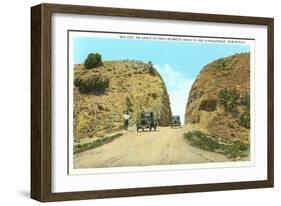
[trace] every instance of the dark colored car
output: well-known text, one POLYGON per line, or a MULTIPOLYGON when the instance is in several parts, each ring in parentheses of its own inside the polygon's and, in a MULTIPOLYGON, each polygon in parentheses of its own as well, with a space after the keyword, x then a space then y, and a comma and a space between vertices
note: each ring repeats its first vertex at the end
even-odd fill
POLYGON ((171 128, 177 126, 181 126, 180 116, 172 116, 171 121, 171 128))
POLYGON ((156 126, 157 128, 156 121, 156 120, 154 116, 153 112, 141 112, 137 120, 136 127, 137 127, 137 131, 138 133, 139 129, 143 129, 141 130, 144 131, 144 129, 149 129, 151 131, 153 127, 154 131, 156 131, 156 126))

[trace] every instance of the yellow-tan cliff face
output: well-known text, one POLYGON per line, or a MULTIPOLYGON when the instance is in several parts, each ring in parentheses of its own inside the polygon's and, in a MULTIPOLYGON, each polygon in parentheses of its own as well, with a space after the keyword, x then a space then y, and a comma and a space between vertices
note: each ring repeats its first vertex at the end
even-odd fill
POLYGON ((119 130, 123 127, 123 115, 127 110, 131 116, 130 125, 134 125, 138 114, 142 111, 153 111, 157 116, 159 125, 168 126, 170 121, 171 111, 169 97, 165 85, 158 72, 148 64, 138 61, 106 61, 100 66, 96 68, 88 70, 81 64, 74 65, 74 82, 85 81, 83 80, 90 81, 98 78, 100 79, 109 79, 108 86, 104 91, 98 92, 86 92, 80 91, 78 87, 74 86, 74 94, 73 98, 74 102, 74 135, 75 139, 89 138, 94 137, 100 137, 112 132, 119 130))
POLYGON ((207 65, 202 69, 194 83, 190 92, 186 108, 186 115, 185 113, 186 124, 193 124, 198 126, 203 130, 216 136, 230 140, 237 140, 247 142, 249 142, 250 134, 250 76, 250 53, 241 53, 217 60, 207 65))

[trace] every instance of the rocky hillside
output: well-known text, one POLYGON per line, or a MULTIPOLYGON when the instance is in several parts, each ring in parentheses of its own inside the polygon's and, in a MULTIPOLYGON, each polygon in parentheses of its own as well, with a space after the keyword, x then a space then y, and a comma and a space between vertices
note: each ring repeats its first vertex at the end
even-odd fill
POLYGON ((190 92, 186 108, 186 113, 185 115, 186 123, 198 126, 201 130, 221 138, 233 141, 240 141, 248 143, 250 135, 250 53, 243 53, 216 60, 203 68, 197 77, 190 92))
POLYGON ((128 111, 131 117, 130 125, 134 125, 138 114, 142 111, 153 111, 158 119, 159 125, 168 126, 171 114, 169 98, 165 85, 159 74, 154 68, 152 64, 147 64, 140 61, 127 61, 106 61, 96 68, 90 69, 85 69, 83 64, 74 65, 74 135, 76 140, 84 138, 101 137, 109 133, 122 129, 123 125, 123 118, 124 112, 128 111))

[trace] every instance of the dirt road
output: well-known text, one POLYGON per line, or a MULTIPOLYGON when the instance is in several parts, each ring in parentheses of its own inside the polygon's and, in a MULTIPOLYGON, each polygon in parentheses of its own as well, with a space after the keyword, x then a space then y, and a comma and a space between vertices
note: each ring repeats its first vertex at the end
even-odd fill
POLYGON ((156 131, 151 132, 147 131, 137 133, 134 128, 130 128, 129 131, 123 131, 124 135, 113 141, 100 147, 80 153, 74 156, 74 168, 99 168, 103 167, 126 166, 162 165, 177 164, 196 163, 213 162, 228 161, 223 155, 198 149, 190 145, 183 137, 183 133, 186 132, 186 128, 175 128, 171 129, 170 127, 158 127, 156 131))

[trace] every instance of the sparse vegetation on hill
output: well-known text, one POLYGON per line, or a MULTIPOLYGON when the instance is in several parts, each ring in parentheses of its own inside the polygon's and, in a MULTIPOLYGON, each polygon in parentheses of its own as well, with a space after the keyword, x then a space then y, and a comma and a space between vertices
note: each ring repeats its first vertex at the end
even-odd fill
POLYGON ((238 111, 238 103, 240 96, 239 92, 235 89, 237 88, 225 88, 220 91, 218 96, 219 100, 219 102, 223 105, 225 112, 230 112, 235 117, 238 111))
POLYGON ((108 134, 119 130, 123 128, 123 114, 128 111, 131 118, 129 122, 131 126, 135 124, 138 114, 142 111, 153 111, 157 118, 159 125, 164 126, 168 126, 170 121, 171 113, 169 98, 165 85, 159 74, 156 70, 152 76, 151 71, 151 65, 140 61, 130 60, 122 60, 118 61, 104 61, 97 67, 87 70, 83 64, 74 64, 74 135, 75 139, 93 138, 102 137, 108 134))
POLYGON ((239 121, 239 125, 244 127, 248 129, 250 129, 250 95, 248 92, 241 97, 240 103, 243 107, 244 105, 245 110, 241 115, 239 121))
POLYGON ((250 53, 241 53, 216 60, 205 66, 200 72, 191 88, 186 109, 186 123, 194 124, 213 135, 223 138, 230 141, 240 141, 248 144, 250 140, 250 61, 250 53))
POLYGON ((77 154, 85 151, 88 150, 101 146, 105 144, 113 141, 124 134, 120 133, 117 133, 119 134, 114 134, 116 135, 102 137, 86 143, 81 143, 74 144, 74 151, 73 149, 74 154, 77 154))
POLYGON ((250 113, 247 109, 243 114, 242 113, 239 119, 239 125, 248 129, 250 129, 250 113))
POLYGON ((239 160, 248 156, 249 154, 250 145, 248 143, 244 143, 240 141, 232 141, 234 142, 220 140, 218 137, 207 134, 200 131, 192 131, 194 132, 189 132, 184 134, 184 138, 190 142, 192 146, 194 146, 204 150, 210 151, 225 155, 228 159, 233 160, 239 160))
POLYGON ((100 94, 105 92, 105 89, 109 87, 109 78, 104 78, 99 75, 96 74, 92 75, 84 74, 80 74, 76 73, 76 76, 74 80, 74 85, 78 88, 81 93, 86 93, 95 92, 100 94))
POLYGON ((222 103, 226 112, 231 112, 232 115, 235 119, 240 115, 239 119, 239 125, 248 129, 250 129, 250 97, 249 93, 247 93, 243 96, 235 89, 231 89, 227 88, 225 89, 220 91, 219 95, 220 103, 222 103), (243 106, 243 112, 241 115, 239 114, 238 107, 239 106, 243 106))

